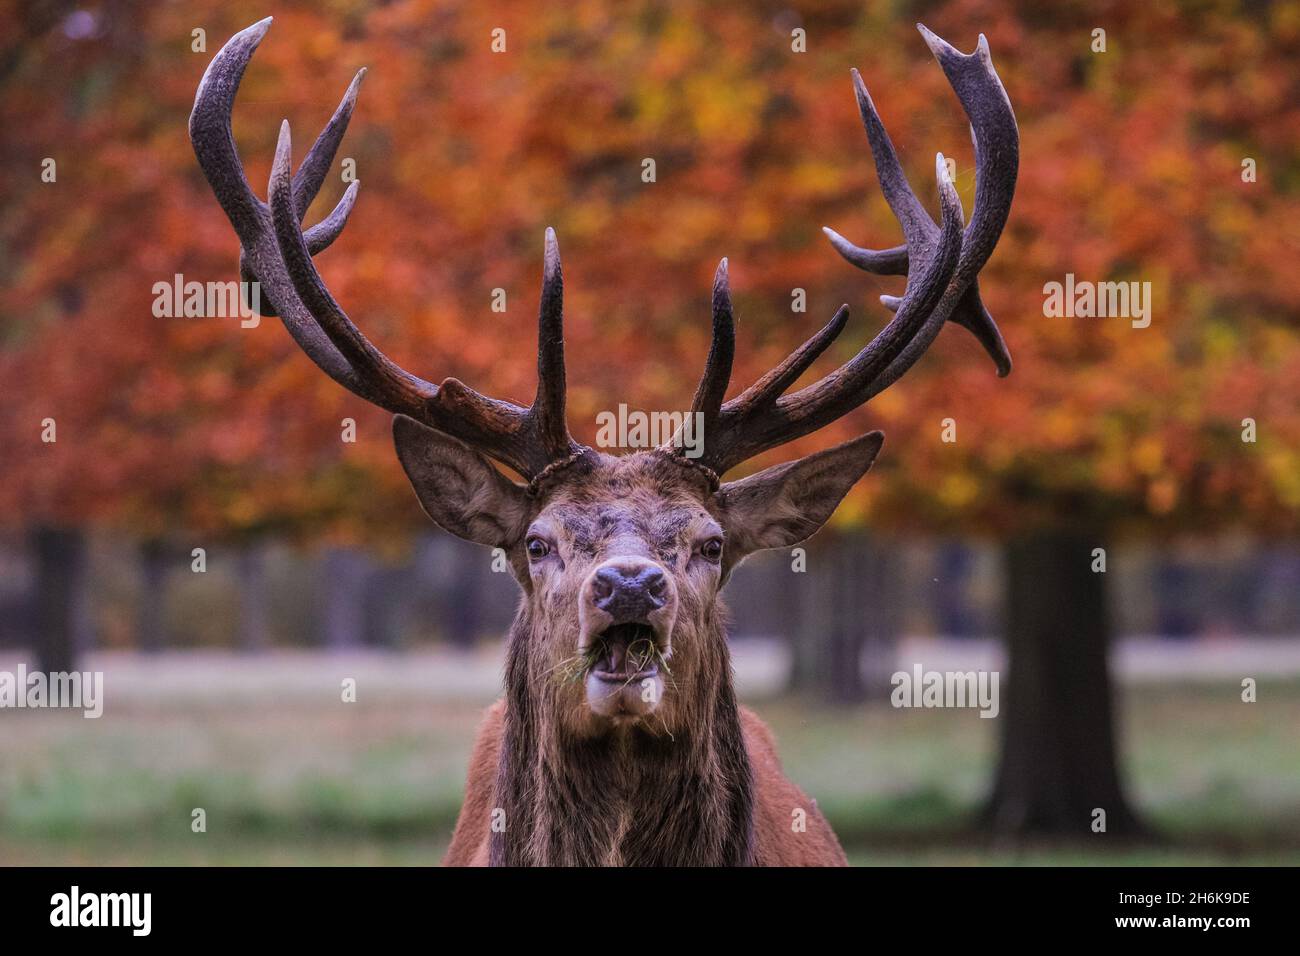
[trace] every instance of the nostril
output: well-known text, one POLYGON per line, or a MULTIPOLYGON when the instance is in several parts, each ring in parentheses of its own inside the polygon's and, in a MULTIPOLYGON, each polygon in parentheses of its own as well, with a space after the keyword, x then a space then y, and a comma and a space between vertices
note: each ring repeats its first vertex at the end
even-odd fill
POLYGON ((594 599, 599 602, 609 599, 617 588, 623 583, 622 575, 616 570, 612 568, 603 568, 598 570, 592 583, 592 590, 594 599))
POLYGON ((640 583, 647 594, 661 605, 666 594, 668 583, 665 574, 659 569, 652 568, 644 570, 640 577, 640 583))
POLYGON ((597 569, 590 583, 590 600, 595 607, 611 615, 615 623, 643 621, 647 615, 665 605, 670 583, 661 568, 643 565, 614 565, 597 569))

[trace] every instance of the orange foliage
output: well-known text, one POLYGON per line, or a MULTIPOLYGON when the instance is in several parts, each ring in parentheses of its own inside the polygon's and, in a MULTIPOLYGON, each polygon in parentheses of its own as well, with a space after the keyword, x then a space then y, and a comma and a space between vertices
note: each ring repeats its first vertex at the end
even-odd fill
MULTIPOLYGON (((846 359, 888 318, 876 296, 901 293, 902 280, 859 274, 830 250, 818 227, 830 224, 858 243, 884 248, 901 240, 878 190, 847 74, 860 67, 924 203, 937 207, 930 169, 936 150, 954 157, 968 215, 974 192, 969 134, 959 105, 911 23, 886 3, 828 2, 803 12, 776 4, 643 3, 398 2, 277 5, 275 25, 251 63, 235 109, 235 133, 252 183, 263 190, 280 118, 290 117, 298 144, 315 136, 358 66, 371 67, 341 156, 354 158, 362 193, 344 236, 319 259, 326 281, 372 340, 419 375, 456 377, 515 401, 530 396, 543 227, 555 226, 564 252, 571 425, 579 440, 593 440, 596 414, 623 401, 647 410, 685 407, 707 350, 709 280, 719 257, 729 256, 741 335, 733 395, 850 301, 855 315, 831 358, 846 359), (790 311, 792 288, 807 289, 808 312, 790 311), (808 53, 791 52, 792 28, 806 28, 808 53), (507 312, 490 311, 494 287, 507 289, 507 312), (506 29, 507 52, 490 51, 493 28, 506 29), (645 157, 656 159, 657 183, 640 181, 645 157)), ((879 466, 844 512, 846 520, 1001 529, 1061 517, 1185 526, 1245 520, 1272 531, 1294 530, 1300 507, 1300 248, 1300 103, 1295 70, 1300 22, 1296 4, 1052 4, 958 1, 924 8, 925 23, 965 51, 985 32, 1022 129, 1022 169, 1009 225, 981 283, 1017 365, 1001 382, 972 337, 952 325, 908 377, 850 418, 771 457, 789 457, 878 426, 890 434, 879 466), (1043 286, 1072 272, 1081 279, 1151 281, 1155 308, 1149 329, 1121 319, 1045 318, 1043 286), (945 417, 957 419, 957 443, 939 441, 945 417), (1257 420, 1258 442, 1240 441, 1245 417, 1257 420), (1107 53, 1090 51, 1095 27, 1107 30, 1107 53), (1242 182, 1243 158, 1257 161, 1258 182, 1242 182)), ((11 9, 4 16, 37 34, 0 67, 2 287, 0 291, 1 517, 109 521, 150 533, 177 526, 220 533, 389 531, 418 517, 391 450, 387 416, 345 393, 310 365, 273 318, 247 330, 235 319, 155 319, 151 310, 155 281, 235 279, 236 239, 196 167, 185 124, 202 69, 229 35, 265 15, 262 3, 87 5, 93 19, 39 24, 11 9), (56 419, 58 443, 42 444, 40 420, 56 419), (57 159, 57 183, 40 182, 42 158, 57 159), (357 443, 340 441, 342 418, 358 420, 357 443), (190 52, 192 29, 206 29, 207 52, 190 52)), ((332 178, 307 218, 314 223, 343 192, 332 178)))

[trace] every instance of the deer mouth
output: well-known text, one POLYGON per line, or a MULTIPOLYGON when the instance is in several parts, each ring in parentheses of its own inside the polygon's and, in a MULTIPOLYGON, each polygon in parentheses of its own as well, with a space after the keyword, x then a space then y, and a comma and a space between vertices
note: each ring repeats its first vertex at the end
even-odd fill
POLYGON ((649 623, 633 622, 614 625, 597 635, 592 644, 590 674, 600 680, 613 683, 628 683, 656 676, 659 672, 663 654, 659 647, 655 631, 649 623))
POLYGON ((655 628, 647 622, 628 622, 610 626, 592 637, 586 651, 589 663, 585 683, 586 700, 593 713, 619 724, 643 719, 657 709, 663 694, 667 669, 665 648, 661 645, 655 628))

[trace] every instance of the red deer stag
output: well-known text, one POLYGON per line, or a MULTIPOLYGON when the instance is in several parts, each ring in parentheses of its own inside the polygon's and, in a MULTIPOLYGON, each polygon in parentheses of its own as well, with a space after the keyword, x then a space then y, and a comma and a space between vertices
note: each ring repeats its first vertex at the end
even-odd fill
POLYGON ((844 328, 848 308, 742 393, 726 402, 735 341, 726 259, 718 267, 712 293, 712 342, 691 409, 703 423, 703 455, 691 460, 676 443, 615 457, 578 444, 566 426, 560 254, 553 231, 546 230, 540 307, 537 392, 529 408, 485 396, 452 377, 435 384, 405 372, 368 341, 326 288, 311 259, 340 235, 356 197, 354 182, 325 220, 303 232, 300 221, 322 184, 350 118, 361 73, 294 175, 288 123, 282 125, 265 203, 255 196, 244 175, 231 132, 231 109, 245 66, 270 25, 269 18, 234 36, 214 58, 198 88, 189 131, 200 165, 242 243, 241 275, 261 282, 262 298, 307 355, 339 385, 393 413, 396 452, 426 512, 441 528, 466 540, 504 549, 523 594, 509 637, 504 698, 489 710, 474 748, 465 798, 446 864, 843 865, 845 854, 812 800, 782 774, 772 737, 758 717, 736 703, 719 591, 736 565, 756 550, 789 547, 814 535, 875 458, 884 437, 877 432, 725 484, 721 476, 747 459, 814 431, 853 410, 899 378, 923 354, 948 319, 970 328, 1006 375, 1010 360, 997 328, 980 301, 976 280, 1007 220, 1018 169, 1019 131, 984 37, 969 56, 920 27, 972 124, 976 162, 975 205, 968 227, 941 154, 935 163, 942 218, 937 226, 911 189, 859 74, 851 76, 884 195, 901 225, 906 244, 885 251, 859 248, 827 229, 834 247, 851 263, 870 272, 909 276, 903 298, 881 298, 895 315, 874 339, 845 364, 811 385, 786 393, 844 328), (507 478, 489 458, 523 476, 524 484, 507 478))

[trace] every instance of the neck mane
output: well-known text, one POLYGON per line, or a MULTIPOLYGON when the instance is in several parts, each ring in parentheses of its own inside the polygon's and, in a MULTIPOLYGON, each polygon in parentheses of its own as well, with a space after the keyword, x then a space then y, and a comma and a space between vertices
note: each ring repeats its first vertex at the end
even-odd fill
POLYGON ((635 728, 595 737, 578 737, 555 717, 560 701, 545 683, 533 682, 527 652, 534 646, 526 612, 522 609, 511 630, 506 675, 506 714, 496 786, 496 806, 503 810, 504 830, 491 833, 491 865, 551 865, 734 866, 752 863, 753 781, 730 673, 730 662, 721 628, 700 646, 714 648, 716 658, 700 669, 704 680, 691 688, 688 727, 670 734, 635 728))

